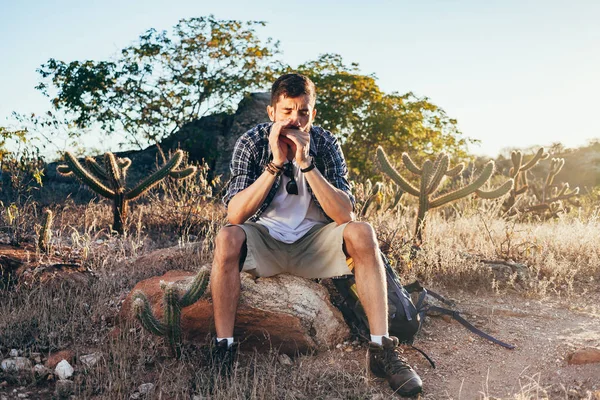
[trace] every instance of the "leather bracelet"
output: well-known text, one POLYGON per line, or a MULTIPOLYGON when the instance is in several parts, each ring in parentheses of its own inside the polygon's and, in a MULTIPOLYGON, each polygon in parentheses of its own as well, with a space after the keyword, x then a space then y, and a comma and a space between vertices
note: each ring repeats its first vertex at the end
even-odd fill
POLYGON ((301 172, 304 173, 308 172, 315 168, 316 166, 314 161, 314 157, 311 157, 311 164, 307 167, 303 169, 300 169, 301 172))
POLYGON ((272 162, 271 162, 266 165, 265 170, 271 174, 275 176, 277 176, 281 175, 283 171, 283 167, 279 167, 272 162))

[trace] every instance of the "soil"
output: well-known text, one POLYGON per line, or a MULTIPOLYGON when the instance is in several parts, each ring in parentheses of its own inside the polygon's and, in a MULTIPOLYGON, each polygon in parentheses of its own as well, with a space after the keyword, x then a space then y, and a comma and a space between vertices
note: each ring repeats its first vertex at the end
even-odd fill
MULTIPOLYGON (((422 378, 424 385, 423 399, 494 399, 501 398, 536 399, 540 398, 561 399, 600 399, 600 362, 580 365, 569 365, 567 361, 569 355, 579 348, 600 348, 600 293, 589 294, 576 299, 546 298, 542 300, 529 300, 515 294, 495 295, 457 292, 446 294, 457 303, 456 307, 467 320, 477 327, 503 341, 517 346, 512 351, 474 335, 457 322, 447 317, 428 317, 414 345, 427 353, 436 362, 436 369, 432 368, 423 356, 409 348, 404 352, 410 363, 422 378)), ((364 360, 366 350, 362 348, 355 351, 357 360, 364 360)), ((373 382, 386 390, 384 382, 373 382)))

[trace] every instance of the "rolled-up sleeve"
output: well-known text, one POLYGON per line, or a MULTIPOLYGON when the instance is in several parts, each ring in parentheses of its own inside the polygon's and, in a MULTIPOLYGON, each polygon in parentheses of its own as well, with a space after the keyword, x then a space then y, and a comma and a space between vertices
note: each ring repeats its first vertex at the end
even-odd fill
POLYGON ((227 192, 223 198, 223 202, 227 208, 229 202, 235 195, 249 186, 256 181, 257 177, 252 167, 256 153, 254 144, 249 139, 247 135, 242 135, 236 142, 234 149, 230 166, 231 177, 229 182, 227 192))

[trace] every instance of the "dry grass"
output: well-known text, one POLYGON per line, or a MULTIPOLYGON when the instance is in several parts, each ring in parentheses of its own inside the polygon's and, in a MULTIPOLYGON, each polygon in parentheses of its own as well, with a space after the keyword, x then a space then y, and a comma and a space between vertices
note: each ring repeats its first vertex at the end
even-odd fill
MULTIPOLYGON (((198 195, 207 188, 191 185, 176 196, 157 192, 146 201, 135 205, 130 215, 127 233, 123 238, 113 237, 107 228, 112 220, 110 204, 104 201, 79 204, 69 201, 51 206, 56 215, 53 246, 58 253, 74 252, 94 272, 95 278, 88 286, 66 282, 60 285, 13 288, 0 292, 0 351, 5 355, 10 348, 47 354, 60 349, 73 349, 78 356, 101 350, 103 357, 98 367, 76 374, 76 394, 82 398, 108 399, 128 398, 141 383, 152 382, 157 388, 145 398, 190 399, 193 395, 214 399, 323 399, 327 398, 368 399, 389 394, 380 390, 381 386, 368 385, 363 360, 332 361, 336 355, 321 357, 298 357, 291 366, 278 363, 276 354, 249 355, 242 358, 231 380, 216 377, 202 350, 187 344, 182 361, 172 360, 159 340, 134 327, 114 339, 110 333, 123 298, 138 281, 166 272, 166 266, 156 265, 136 270, 129 267, 126 261, 155 249, 204 238, 200 257, 191 257, 184 266, 192 271, 211 259, 212 240, 225 219, 222 208, 208 197, 198 195)), ((411 234, 414 230, 414 206, 409 203, 392 210, 368 213, 366 219, 376 227, 384 248, 399 265, 406 282, 416 278, 427 284, 471 291, 517 291, 521 296, 542 297, 550 295, 573 296, 590 289, 600 278, 600 232, 598 218, 567 217, 543 223, 515 223, 492 216, 495 210, 479 211, 466 199, 446 218, 443 212, 434 212, 428 218, 424 246, 413 261, 409 259, 411 234), (520 282, 517 275, 501 280, 480 259, 524 264, 530 273, 529 279, 520 282)), ((544 389, 532 379, 514 399, 546 398, 544 389)), ((5 380, 11 385, 46 386, 31 376, 14 376, 0 372, 0 382, 5 380)), ((32 222, 40 217, 31 215, 28 230, 33 230, 32 222)))

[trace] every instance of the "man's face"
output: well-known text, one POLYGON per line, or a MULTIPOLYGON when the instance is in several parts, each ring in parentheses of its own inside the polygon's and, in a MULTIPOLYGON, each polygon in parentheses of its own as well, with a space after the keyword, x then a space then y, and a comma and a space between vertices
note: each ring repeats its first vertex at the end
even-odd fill
POLYGON ((290 119, 291 121, 287 127, 291 129, 299 129, 305 132, 309 132, 316 115, 316 109, 314 109, 314 104, 311 104, 310 98, 307 94, 302 96, 294 97, 287 97, 281 96, 274 107, 270 106, 266 107, 271 121, 276 122, 284 121, 290 119))

